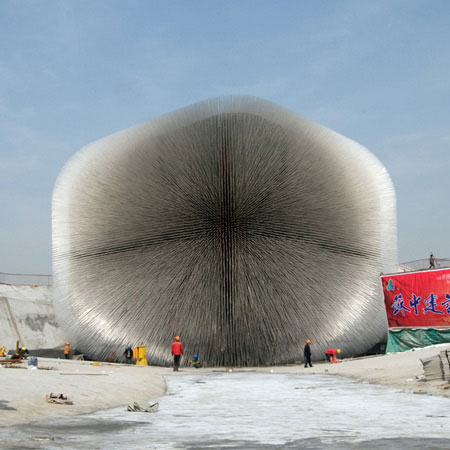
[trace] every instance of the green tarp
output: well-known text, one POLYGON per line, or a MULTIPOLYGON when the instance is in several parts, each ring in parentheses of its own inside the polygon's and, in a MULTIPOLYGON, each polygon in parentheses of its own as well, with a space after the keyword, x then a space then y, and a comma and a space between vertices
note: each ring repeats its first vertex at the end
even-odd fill
POLYGON ((412 348, 419 348, 444 343, 450 343, 450 329, 441 330, 429 328, 430 329, 402 329, 398 331, 389 330, 388 343, 387 341, 386 353, 409 351, 412 348))

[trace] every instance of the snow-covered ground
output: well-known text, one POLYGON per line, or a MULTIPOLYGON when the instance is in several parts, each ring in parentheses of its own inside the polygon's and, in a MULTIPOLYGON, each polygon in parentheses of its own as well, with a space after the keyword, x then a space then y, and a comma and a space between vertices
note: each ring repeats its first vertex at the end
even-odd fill
POLYGON ((183 375, 167 375, 168 394, 158 399, 160 408, 154 413, 130 413, 123 407, 87 415, 44 422, 23 427, 9 427, 3 430, 0 448, 4 445, 23 448, 83 448, 114 449, 119 448, 135 449, 152 448, 160 449, 191 448, 307 448, 311 449, 328 448, 368 449, 379 448, 450 448, 450 399, 413 394, 396 388, 369 384, 343 378, 323 375, 264 373, 248 371, 191 373, 183 375))

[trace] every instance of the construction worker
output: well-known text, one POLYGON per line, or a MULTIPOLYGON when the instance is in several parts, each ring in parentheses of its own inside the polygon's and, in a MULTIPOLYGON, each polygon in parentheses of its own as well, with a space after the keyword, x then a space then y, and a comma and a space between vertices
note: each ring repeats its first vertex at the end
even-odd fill
POLYGON ((342 353, 340 349, 336 349, 330 348, 325 351, 326 358, 328 359, 330 364, 334 363, 338 363, 337 354, 338 354, 342 353))
POLYGON ((124 353, 123 354, 125 357, 128 364, 132 364, 133 355, 133 351, 131 346, 128 346, 124 353))
POLYGON ((26 359, 29 354, 29 352, 27 348, 23 346, 16 352, 15 359, 26 359))
POLYGON ((434 256, 433 253, 431 253, 429 258, 429 262, 430 266, 429 265, 430 270, 432 268, 436 268, 436 261, 434 256))
POLYGON ((313 367, 311 361, 311 350, 310 348, 311 340, 307 339, 304 348, 304 366, 306 369, 309 363, 310 368, 311 367, 313 367))
POLYGON ((65 344, 64 351, 64 355, 65 359, 69 359, 70 357, 70 342, 66 342, 65 344))
POLYGON ((174 358, 174 365, 173 369, 174 371, 178 371, 179 369, 181 357, 184 351, 182 343, 179 336, 176 336, 174 341, 172 344, 172 354, 174 358))
POLYGON ((193 367, 197 368, 201 368, 202 366, 201 361, 200 363, 198 355, 194 355, 193 360, 193 364, 192 362, 193 367))

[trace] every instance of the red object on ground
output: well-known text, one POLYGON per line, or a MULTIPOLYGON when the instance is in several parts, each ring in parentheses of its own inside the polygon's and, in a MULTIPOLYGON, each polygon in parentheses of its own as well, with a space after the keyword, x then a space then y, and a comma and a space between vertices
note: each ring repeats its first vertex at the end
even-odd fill
POLYGON ((182 341, 176 341, 172 343, 172 355, 182 355, 184 350, 183 351, 183 346, 181 342, 182 341))

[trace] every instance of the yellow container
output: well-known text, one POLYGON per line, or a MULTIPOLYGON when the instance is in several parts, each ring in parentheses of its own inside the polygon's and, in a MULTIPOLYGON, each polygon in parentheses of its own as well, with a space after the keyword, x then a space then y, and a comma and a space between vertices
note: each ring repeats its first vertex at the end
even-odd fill
POLYGON ((136 359, 136 365, 144 366, 148 366, 147 360, 146 357, 146 347, 144 346, 138 346, 133 349, 133 355, 136 359))

